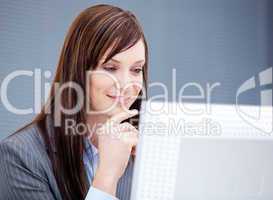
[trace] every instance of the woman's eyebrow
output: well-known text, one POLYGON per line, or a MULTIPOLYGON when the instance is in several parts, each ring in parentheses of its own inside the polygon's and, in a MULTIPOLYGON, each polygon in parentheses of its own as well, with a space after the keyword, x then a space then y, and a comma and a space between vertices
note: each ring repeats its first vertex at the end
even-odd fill
MULTIPOLYGON (((121 64, 121 62, 113 58, 111 58, 110 61, 112 61, 116 63, 121 64)), ((135 64, 144 63, 145 60, 141 59, 143 60, 140 60, 136 61, 133 65, 135 64)))

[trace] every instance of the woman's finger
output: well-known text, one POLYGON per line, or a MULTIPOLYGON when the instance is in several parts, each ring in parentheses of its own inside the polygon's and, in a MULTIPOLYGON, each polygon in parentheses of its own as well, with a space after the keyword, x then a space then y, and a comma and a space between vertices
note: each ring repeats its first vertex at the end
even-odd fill
POLYGON ((117 114, 111 117, 110 120, 111 122, 120 123, 125 120, 134 116, 138 114, 138 110, 136 109, 132 110, 128 110, 117 114))

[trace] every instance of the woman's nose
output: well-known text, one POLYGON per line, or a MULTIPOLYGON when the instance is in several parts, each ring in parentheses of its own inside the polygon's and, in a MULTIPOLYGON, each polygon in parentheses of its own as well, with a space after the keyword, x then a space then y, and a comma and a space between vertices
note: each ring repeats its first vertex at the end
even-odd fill
POLYGON ((129 73, 125 72, 125 73, 120 74, 118 78, 118 86, 120 91, 124 93, 127 90, 131 87, 133 79, 132 81, 132 79, 129 73))
POLYGON ((120 74, 118 78, 118 82, 121 89, 122 88, 126 87, 126 84, 127 86, 130 82, 130 77, 128 73, 126 72, 124 72, 120 74))

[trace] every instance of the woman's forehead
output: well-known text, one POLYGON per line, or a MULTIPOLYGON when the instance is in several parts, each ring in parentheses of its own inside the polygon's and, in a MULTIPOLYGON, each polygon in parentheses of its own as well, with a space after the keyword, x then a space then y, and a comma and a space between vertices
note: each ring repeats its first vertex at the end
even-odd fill
POLYGON ((145 60, 145 51, 144 42, 141 40, 139 40, 136 44, 126 50, 119 53, 113 56, 113 60, 114 59, 121 62, 134 62, 142 60, 146 61, 145 60))
MULTIPOLYGON (((138 42, 129 48, 125 50, 114 55, 111 60, 113 61, 113 60, 120 63, 131 63, 143 61, 141 62, 145 63, 145 48, 143 40, 140 39, 138 42)), ((100 61, 100 63, 104 63, 105 61, 105 60, 111 51, 113 47, 113 44, 111 47, 106 50, 106 52, 100 61)))

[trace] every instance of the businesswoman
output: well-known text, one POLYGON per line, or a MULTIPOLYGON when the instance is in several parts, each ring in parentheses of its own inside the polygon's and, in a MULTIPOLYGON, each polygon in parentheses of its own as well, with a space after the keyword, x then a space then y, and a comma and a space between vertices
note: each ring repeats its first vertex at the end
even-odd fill
POLYGON ((48 99, 41 112, 36 116, 32 122, 2 141, 0 145, 0 199, 11 200, 19 200, 23 199, 34 200, 52 200, 56 199, 73 200, 129 199, 132 177, 134 149, 137 143, 138 135, 138 121, 141 102, 146 93, 147 83, 147 75, 148 51, 146 41, 141 26, 132 13, 110 5, 95 5, 84 10, 73 22, 66 36, 60 56, 55 76, 48 99))

